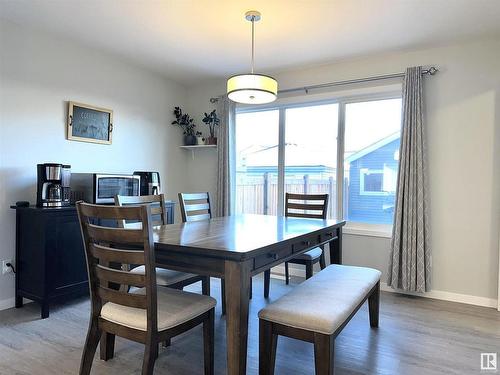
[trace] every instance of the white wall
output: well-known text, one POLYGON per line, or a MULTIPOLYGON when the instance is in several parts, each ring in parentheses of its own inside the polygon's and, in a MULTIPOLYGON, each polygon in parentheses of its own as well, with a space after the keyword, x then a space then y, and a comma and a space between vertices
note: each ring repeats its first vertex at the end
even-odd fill
MULTIPOLYGON (((500 84, 500 39, 475 41, 429 49, 381 55, 304 69, 279 72, 266 72, 274 75, 283 89, 321 83, 403 71, 407 66, 424 65, 436 65, 441 71, 435 76, 426 78, 425 85, 430 193, 431 247, 433 255, 433 289, 437 292, 431 295, 440 297, 463 295, 465 300, 475 303, 496 306, 499 265, 498 254, 499 250, 498 241, 500 206, 500 84)), ((354 236, 346 236, 344 251, 346 262, 380 268, 386 272, 390 241, 386 239, 354 236)), ((208 153, 189 162, 189 169, 197 172, 191 175, 187 183, 191 189, 215 191, 214 179, 216 156, 208 153)), ((214 80, 188 89, 188 111, 200 113, 210 108, 209 97, 224 93, 224 80, 214 80)))
MULTIPOLYGON (((70 42, 37 32, 28 31, 2 21, 0 28, 1 59, 0 76, 0 259, 14 258, 15 235, 15 212, 8 207, 20 199, 35 202, 36 180, 36 163, 57 162, 71 164, 73 172, 92 172, 131 173, 135 170, 148 170, 159 171, 162 178, 163 190, 169 198, 175 199, 178 191, 185 190, 183 174, 188 154, 177 147, 182 143, 182 131, 171 126, 173 105, 184 105, 187 91, 181 86, 145 69, 125 63, 118 57, 110 56, 92 49, 74 45, 70 42), (65 140, 65 126, 68 100, 76 101, 114 109, 113 145, 100 145, 65 140)), ((14 294, 14 277, 10 275, 0 276, 0 308, 11 305, 14 294)))

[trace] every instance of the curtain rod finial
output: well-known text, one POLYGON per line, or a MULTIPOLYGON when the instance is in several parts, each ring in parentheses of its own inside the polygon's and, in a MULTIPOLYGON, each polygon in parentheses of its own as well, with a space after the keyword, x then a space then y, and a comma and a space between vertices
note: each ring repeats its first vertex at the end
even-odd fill
POLYGON ((428 73, 431 75, 435 75, 438 71, 438 69, 433 66, 428 69, 428 73))

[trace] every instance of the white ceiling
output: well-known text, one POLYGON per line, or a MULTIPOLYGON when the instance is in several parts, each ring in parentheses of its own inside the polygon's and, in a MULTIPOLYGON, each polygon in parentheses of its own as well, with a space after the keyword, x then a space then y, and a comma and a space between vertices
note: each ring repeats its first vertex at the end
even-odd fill
POLYGON ((187 85, 193 85, 201 79, 215 78, 248 71, 250 62, 250 23, 244 20, 244 12, 254 8, 262 12, 263 18, 256 26, 256 70, 262 72, 323 63, 369 54, 418 47, 430 46, 487 35, 500 35, 500 0, 244 0, 34 0, 0 1, 0 17, 30 28, 48 31, 100 49, 106 50, 150 68, 187 85))

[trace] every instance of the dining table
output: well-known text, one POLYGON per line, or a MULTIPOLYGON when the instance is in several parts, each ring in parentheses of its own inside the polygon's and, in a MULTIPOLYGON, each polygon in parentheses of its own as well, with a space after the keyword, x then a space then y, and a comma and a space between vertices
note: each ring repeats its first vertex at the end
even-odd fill
POLYGON ((317 246, 329 244, 330 263, 342 264, 342 228, 345 224, 344 220, 316 219, 263 215, 244 214, 214 218, 207 220, 173 224, 154 227, 155 256, 157 266, 170 269, 225 279, 227 366, 227 375, 242 375, 246 373, 249 308, 251 277, 289 260, 317 246))

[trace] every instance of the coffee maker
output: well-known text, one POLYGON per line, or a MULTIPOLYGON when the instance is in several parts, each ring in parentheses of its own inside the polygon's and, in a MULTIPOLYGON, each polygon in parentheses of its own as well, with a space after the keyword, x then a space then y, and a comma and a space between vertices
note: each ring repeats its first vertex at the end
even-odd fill
POLYGON ((140 196, 149 195, 157 195, 161 193, 160 176, 158 172, 153 172, 137 171, 133 174, 140 176, 140 196))
POLYGON ((71 167, 72 166, 54 163, 37 164, 37 207, 61 207, 70 205, 70 187, 71 167))

